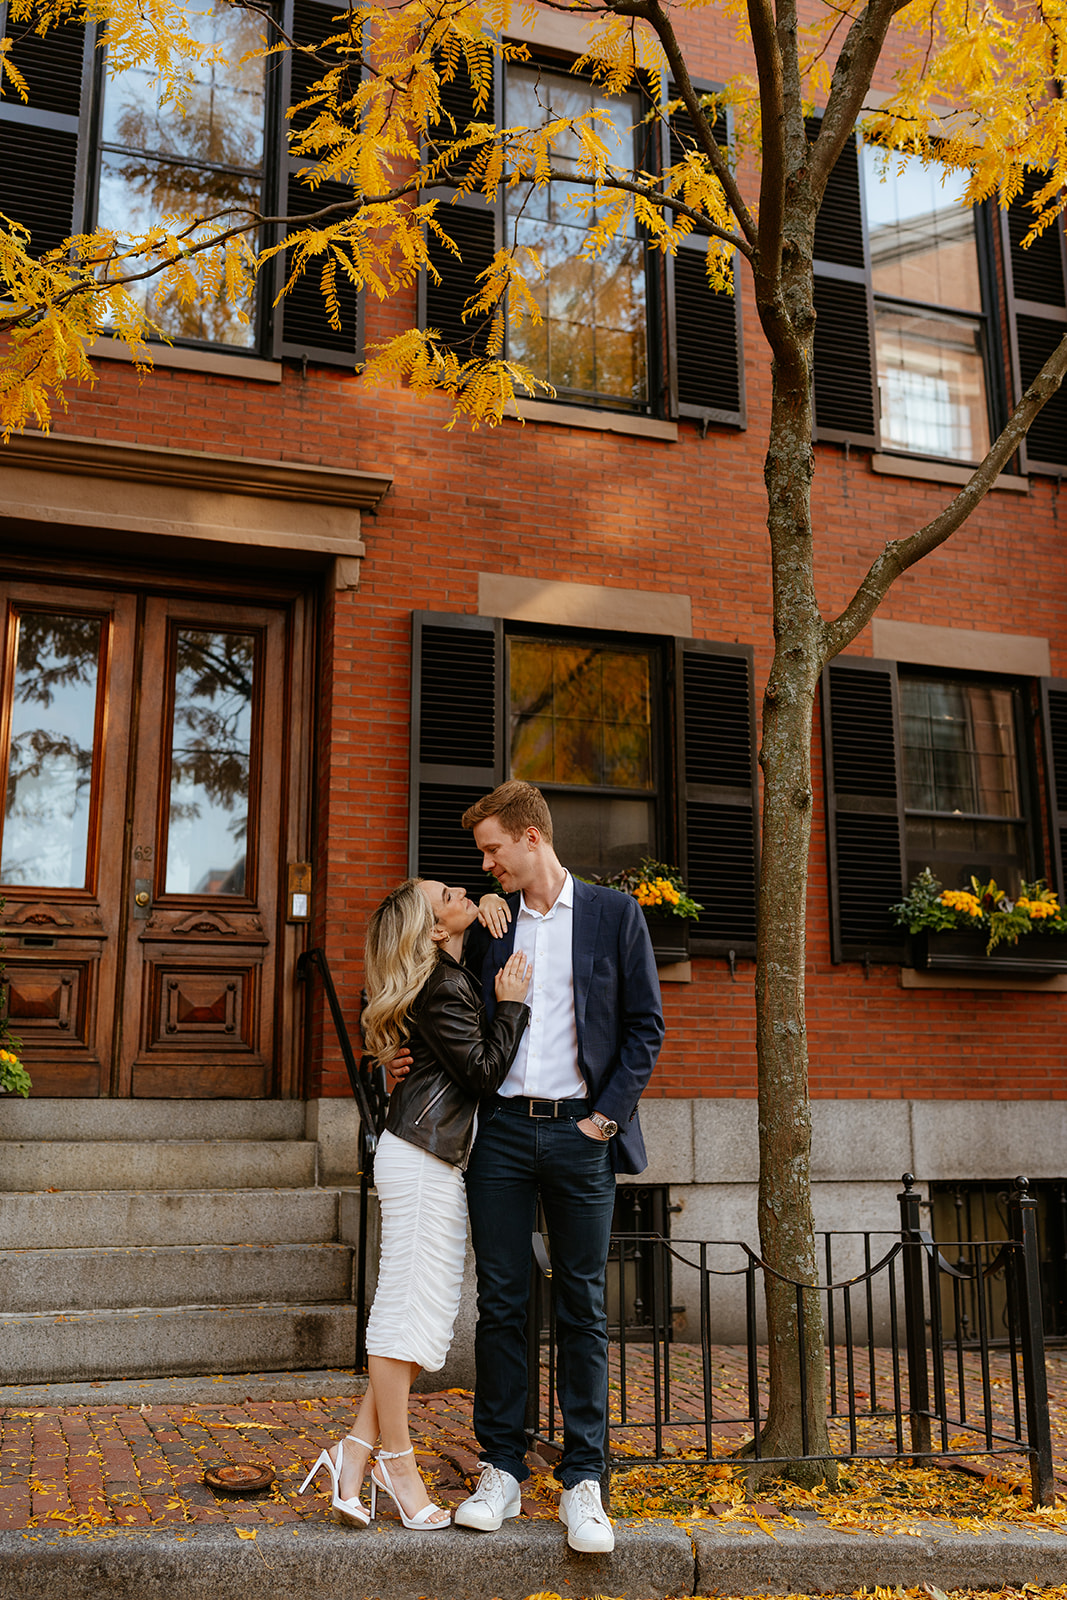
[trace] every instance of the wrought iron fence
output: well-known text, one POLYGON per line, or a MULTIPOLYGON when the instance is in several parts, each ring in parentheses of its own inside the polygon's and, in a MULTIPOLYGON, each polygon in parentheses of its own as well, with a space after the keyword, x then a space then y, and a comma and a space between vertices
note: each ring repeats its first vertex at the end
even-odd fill
MULTIPOLYGON (((954 1263, 922 1223, 920 1196, 909 1173, 900 1196, 900 1231, 821 1234, 825 1281, 811 1286, 783 1276, 746 1244, 733 1241, 684 1241, 649 1232, 617 1235, 612 1271, 619 1275, 616 1304, 626 1305, 626 1274, 640 1270, 652 1293, 638 1329, 621 1321, 611 1332, 612 1378, 607 1432, 613 1466, 722 1460, 747 1443, 755 1460, 779 1461, 763 1453, 762 1432, 768 1414, 762 1282, 770 1274, 794 1288, 799 1345, 810 1337, 805 1295, 814 1287, 822 1300, 826 1366, 826 1395, 799 1393, 806 1458, 814 1406, 826 1407, 833 1455, 844 1458, 921 1459, 1019 1455, 1029 1462, 1034 1504, 1052 1503, 1053 1478, 1034 1202, 1025 1179, 1018 1179, 1009 1201, 1009 1239, 951 1241, 954 1263), (699 1341, 687 1347, 675 1341, 668 1283, 699 1295, 699 1341), (995 1278, 1002 1285, 1003 1337, 994 1338, 979 1289, 995 1278), (962 1297, 973 1295, 977 1325, 964 1337, 962 1297), (723 1338, 723 1328, 736 1332, 739 1310, 744 1331, 740 1341, 723 1338)), ((537 1235, 531 1284, 527 1427, 537 1439, 556 1444, 559 1421, 555 1401, 555 1325, 550 1263, 544 1243, 537 1235)))

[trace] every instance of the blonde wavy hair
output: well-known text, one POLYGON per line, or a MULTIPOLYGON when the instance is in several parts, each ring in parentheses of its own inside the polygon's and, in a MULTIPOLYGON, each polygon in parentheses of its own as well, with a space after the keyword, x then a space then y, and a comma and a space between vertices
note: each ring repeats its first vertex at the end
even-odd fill
POLYGON ((436 923, 428 901, 419 888, 420 879, 410 878, 389 892, 370 918, 365 946, 365 977, 369 999, 361 1020, 366 1050, 384 1064, 391 1061, 409 1035, 407 1020, 414 1002, 438 960, 438 950, 431 937, 436 923))

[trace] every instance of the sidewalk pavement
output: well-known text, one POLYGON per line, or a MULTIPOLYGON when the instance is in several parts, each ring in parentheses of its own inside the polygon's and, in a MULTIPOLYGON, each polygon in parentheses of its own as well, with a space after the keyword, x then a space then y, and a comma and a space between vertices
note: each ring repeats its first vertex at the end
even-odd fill
MULTIPOLYGON (((861 1587, 934 1584, 941 1589, 1067 1584, 1067 1517, 1014 1514, 991 1527, 879 1513, 844 1528, 819 1511, 765 1503, 720 1508, 729 1515, 621 1520, 612 1557, 579 1556, 567 1549, 547 1460, 534 1456, 521 1517, 492 1536, 457 1530, 421 1535, 402 1530, 391 1505, 368 1530, 334 1523, 321 1479, 301 1496, 296 1489, 321 1447, 347 1430, 363 1381, 352 1374, 333 1372, 0 1389, 0 1599, 92 1600, 113 1594, 158 1600, 302 1600, 345 1595, 395 1600, 519 1600, 535 1594, 626 1597, 639 1600, 668 1595, 849 1594, 861 1587), (244 1497, 216 1494, 202 1481, 205 1467, 223 1462, 268 1465, 277 1476, 270 1490, 244 1497)), ((456 1503, 478 1471, 469 1392, 416 1395, 411 1422, 420 1465, 442 1502, 456 1503)), ((1049 1353, 1050 1392, 1060 1428, 1067 1417, 1067 1361, 1059 1351, 1049 1353)), ((1057 1436, 1057 1467, 1067 1491, 1067 1445, 1057 1436)))

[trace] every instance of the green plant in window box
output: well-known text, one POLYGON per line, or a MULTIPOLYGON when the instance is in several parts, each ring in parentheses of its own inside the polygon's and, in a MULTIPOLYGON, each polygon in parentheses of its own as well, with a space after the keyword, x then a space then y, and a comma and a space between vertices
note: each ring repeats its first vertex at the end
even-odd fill
POLYGON ((594 876, 588 881, 603 886, 613 887, 632 895, 645 910, 659 916, 696 920, 703 909, 689 894, 677 869, 664 863, 644 858, 637 867, 629 867, 609 875, 594 876))
MULTIPOLYGON (((22 1042, 11 1033, 8 1023, 7 997, 3 988, 4 966, 0 961, 0 1093, 15 1093, 27 1098, 31 1087, 31 1081, 17 1054, 22 1042)), ((0 899, 0 912, 6 903, 0 899)), ((0 952, 4 948, 0 939, 0 952)))
POLYGON ((1009 943, 1015 946, 1022 935, 1067 935, 1067 920, 1055 894, 1041 880, 1023 884, 1015 901, 991 879, 985 884, 972 875, 970 890, 944 888, 928 867, 924 868, 911 885, 904 900, 890 907, 894 920, 912 934, 973 931, 987 938, 985 955, 992 955, 998 945, 1009 943))

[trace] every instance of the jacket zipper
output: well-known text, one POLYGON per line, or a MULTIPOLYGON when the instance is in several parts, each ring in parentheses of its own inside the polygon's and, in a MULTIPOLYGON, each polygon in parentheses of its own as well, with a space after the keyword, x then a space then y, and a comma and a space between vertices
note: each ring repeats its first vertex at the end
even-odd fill
POLYGON ((447 1090, 448 1086, 446 1082, 439 1090, 429 1103, 425 1106, 423 1110, 415 1119, 413 1126, 417 1127, 427 1114, 430 1112, 447 1090))

